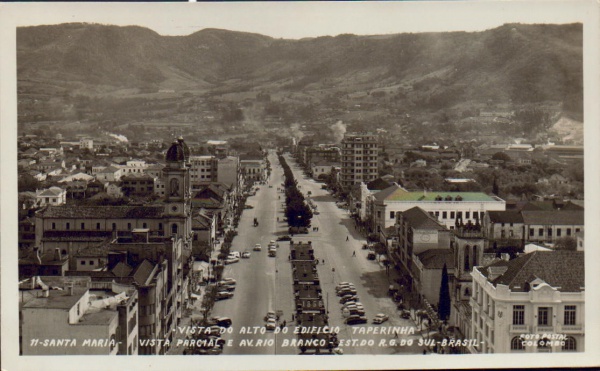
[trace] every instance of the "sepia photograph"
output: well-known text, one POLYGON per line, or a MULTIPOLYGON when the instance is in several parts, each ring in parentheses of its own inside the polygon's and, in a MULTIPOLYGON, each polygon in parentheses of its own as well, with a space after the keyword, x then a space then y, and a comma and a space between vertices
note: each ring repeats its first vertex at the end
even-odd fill
POLYGON ((24 3, 0 5, 1 95, 1 258, 2 370, 157 369, 188 370, 403 369, 600 366, 598 323, 597 223, 600 219, 598 189, 600 11, 596 1, 527 1, 112 3, 24 3))

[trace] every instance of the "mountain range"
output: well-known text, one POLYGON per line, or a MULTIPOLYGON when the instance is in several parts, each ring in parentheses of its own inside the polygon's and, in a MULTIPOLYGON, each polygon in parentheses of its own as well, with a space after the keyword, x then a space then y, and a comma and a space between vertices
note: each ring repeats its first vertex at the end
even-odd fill
POLYGON ((498 100, 525 103, 551 101, 563 102, 566 110, 581 111, 583 98, 583 36, 581 24, 549 25, 506 24, 497 28, 479 32, 415 33, 370 36, 348 34, 295 40, 274 38, 257 34, 216 29, 205 29, 186 36, 162 36, 152 30, 136 26, 117 26, 79 23, 45 26, 20 27, 17 31, 17 76, 20 83, 27 81, 50 86, 73 82, 92 88, 99 85, 117 88, 141 88, 149 86, 179 91, 210 92, 228 87, 240 90, 303 91, 326 89, 347 93, 384 89, 428 103, 432 106, 451 106, 461 101, 481 101, 498 100))

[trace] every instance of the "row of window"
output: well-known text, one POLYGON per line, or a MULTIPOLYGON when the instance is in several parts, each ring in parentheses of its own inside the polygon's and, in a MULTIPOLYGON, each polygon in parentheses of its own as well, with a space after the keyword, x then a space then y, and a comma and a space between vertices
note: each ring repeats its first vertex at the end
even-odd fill
MULTIPOLYGON (((553 227, 549 227, 545 230, 547 230, 547 237, 552 237, 553 235, 553 227)), ((543 238, 544 234, 544 229, 546 228, 538 228, 538 236, 543 238)), ((535 234, 535 228, 529 228, 529 236, 534 238, 535 234)), ((562 228, 556 228, 556 236, 561 238, 562 234, 562 228)), ((572 234, 572 228, 566 228, 566 236, 571 236, 572 234)), ((579 233, 580 232, 580 228, 575 228, 575 233, 579 233)))
MULTIPOLYGON (((66 224, 65 222, 65 230, 71 230, 71 223, 67 222, 66 224)), ((85 225, 86 224, 82 222, 80 225, 80 230, 86 230, 85 225)), ((172 228, 174 231, 174 233, 177 233, 177 225, 173 223, 172 228)), ((117 229, 117 225, 116 223, 112 223, 112 230, 116 231, 117 229)), ((51 225, 51 230, 56 230, 56 223, 53 222, 51 225)), ((101 223, 96 223, 96 230, 101 230, 101 223)), ((162 223, 158 223, 158 230, 163 230, 163 225, 162 223)), ((127 223, 127 229, 130 230, 132 229, 132 223, 127 223)), ((148 228, 148 224, 144 222, 143 224, 142 222, 142 228, 148 228)))
MULTIPOLYGON (((551 325, 552 311, 552 307, 538 307, 537 318, 537 322, 538 326, 546 326, 551 325)), ((564 308, 563 325, 576 325, 576 305, 565 305, 564 308)), ((513 305, 513 325, 524 325, 525 321, 525 305, 513 305)))

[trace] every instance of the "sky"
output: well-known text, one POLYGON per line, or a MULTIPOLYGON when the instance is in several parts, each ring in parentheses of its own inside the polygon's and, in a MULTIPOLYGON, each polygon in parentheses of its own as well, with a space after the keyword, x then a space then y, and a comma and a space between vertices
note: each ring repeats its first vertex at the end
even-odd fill
POLYGON ((581 22, 584 6, 590 2, 544 0, 540 1, 500 1, 440 2, 418 1, 360 2, 242 2, 121 4, 117 3, 19 3, 17 7, 20 13, 15 22, 17 26, 22 26, 71 22, 83 22, 119 25, 137 25, 149 28, 163 35, 187 35, 205 28, 215 28, 258 33, 277 38, 297 39, 306 37, 331 36, 347 33, 361 35, 388 34, 408 32, 479 31, 497 27, 505 23, 564 23, 581 22))

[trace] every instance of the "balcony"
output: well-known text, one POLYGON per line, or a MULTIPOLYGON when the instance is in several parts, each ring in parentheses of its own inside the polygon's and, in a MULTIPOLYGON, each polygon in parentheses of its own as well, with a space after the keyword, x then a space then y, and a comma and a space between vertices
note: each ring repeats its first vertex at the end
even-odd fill
POLYGON ((555 328, 554 326, 550 325, 537 325, 539 326, 534 326, 533 331, 533 333, 553 333, 555 328))
POLYGON ((570 334, 583 334, 584 332, 584 326, 583 324, 571 325, 567 325, 561 324, 557 327, 559 328, 559 333, 570 334))
POLYGON ((510 333, 520 333, 524 334, 529 333, 529 325, 519 325, 511 324, 509 330, 510 333))

